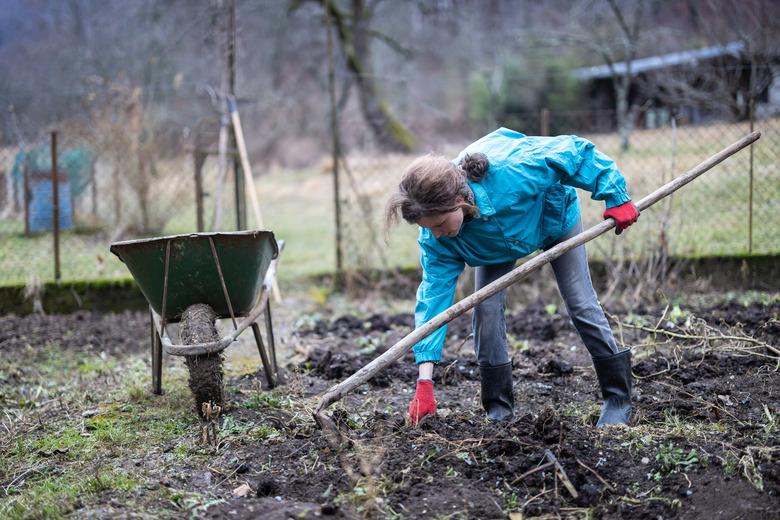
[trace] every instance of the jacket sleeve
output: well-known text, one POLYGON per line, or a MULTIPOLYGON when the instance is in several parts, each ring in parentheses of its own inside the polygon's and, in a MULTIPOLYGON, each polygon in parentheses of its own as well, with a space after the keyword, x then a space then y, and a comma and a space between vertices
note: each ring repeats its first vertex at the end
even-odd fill
POLYGON ((591 199, 605 201, 607 208, 618 206, 631 200, 624 177, 617 168, 614 161, 605 154, 596 149, 595 145, 588 140, 573 135, 554 138, 562 141, 554 145, 555 152, 548 156, 547 162, 560 176, 561 183, 591 192, 591 199))
MULTIPOLYGON (((418 328, 449 307, 452 303, 458 278, 464 267, 464 261, 429 237, 425 240, 422 229, 418 242, 420 246, 423 275, 417 293, 417 301, 415 311, 415 326, 418 328)), ((447 328, 446 324, 422 340, 413 347, 416 363, 441 361, 443 344, 447 328)))

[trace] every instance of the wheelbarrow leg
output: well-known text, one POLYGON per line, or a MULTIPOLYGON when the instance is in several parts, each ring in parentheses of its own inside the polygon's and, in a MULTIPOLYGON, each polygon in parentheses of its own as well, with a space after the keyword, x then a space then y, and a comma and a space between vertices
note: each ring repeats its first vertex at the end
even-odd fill
POLYGON ((263 343, 262 337, 261 337, 259 325, 256 322, 251 325, 263 366, 270 389, 276 387, 275 379, 272 374, 272 369, 266 352, 263 343))
POLYGON ((162 395, 161 377, 162 369, 162 344, 159 336, 156 330, 154 322, 154 315, 150 309, 151 348, 152 370, 152 392, 157 395, 162 395))
POLYGON ((265 316, 266 333, 269 344, 270 356, 272 361, 274 374, 277 378, 279 377, 275 347, 275 340, 273 330, 271 310, 271 301, 269 297, 266 305, 265 316))

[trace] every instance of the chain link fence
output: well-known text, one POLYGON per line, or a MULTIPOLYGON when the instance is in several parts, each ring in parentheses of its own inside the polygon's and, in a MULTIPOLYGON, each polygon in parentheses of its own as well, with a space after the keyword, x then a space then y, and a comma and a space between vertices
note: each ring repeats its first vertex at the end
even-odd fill
MULTIPOLYGON (((77 126, 44 133, 17 146, 0 148, 0 284, 34 286, 46 281, 126 278, 128 273, 119 260, 109 253, 108 246, 112 241, 191 232, 214 222, 214 192, 210 193, 213 202, 207 206, 200 204, 206 195, 198 186, 216 187, 218 172, 212 136, 201 133, 189 136, 182 133, 160 135, 114 123, 103 126, 77 126), (55 154, 57 169, 51 169, 55 154)), ((225 175, 222 184, 222 228, 235 229, 235 189, 232 175, 225 175)))
MULTIPOLYGON (((235 151, 228 148, 220 165, 219 144, 220 122, 216 117, 183 130, 153 133, 126 115, 124 119, 57 129, 57 200, 59 233, 55 242, 51 132, 45 132, 18 145, 0 147, 0 285, 37 284, 51 280, 83 280, 127 278, 126 268, 107 251, 111 241, 210 230, 235 230, 248 212, 239 204, 243 183, 234 179, 235 151)), ((752 149, 741 152, 646 212, 626 235, 599 237, 589 249, 591 257, 609 261, 618 258, 641 258, 659 254, 687 257, 719 255, 774 254, 780 252, 780 230, 776 224, 780 206, 780 118, 758 120, 753 125, 764 134, 752 149)), ((717 123, 695 126, 659 116, 642 115, 625 148, 614 128, 614 112, 518 113, 499 123, 527 134, 575 134, 588 138, 618 163, 636 200, 750 132, 750 123, 717 123)), ((364 122, 356 116, 339 121, 347 154, 339 161, 339 176, 343 271, 357 273, 417 266, 416 227, 401 224, 386 237, 383 231, 383 206, 413 155, 372 152, 364 122)), ((322 161, 302 168, 282 168, 271 163, 255 164, 255 182, 267 228, 288 241, 280 274, 297 275, 334 271, 336 255, 332 163, 327 139, 320 143, 322 161)), ((421 143, 422 152, 431 151, 453 158, 469 140, 450 138, 421 143)), ((580 192, 585 226, 601 221, 603 204, 580 192)), ((252 143, 264 140, 263 136, 247 135, 251 157, 252 143)))
MULTIPOLYGON (((609 234, 596 239, 589 247, 589 256, 605 261, 646 259, 651 256, 677 257, 728 256, 751 254, 777 254, 780 250, 780 234, 776 216, 780 208, 780 117, 755 121, 752 126, 762 132, 762 138, 750 149, 744 150, 669 197, 645 211, 630 231, 619 237, 609 234)), ((500 124, 530 135, 574 134, 587 138, 614 160, 626 178, 630 193, 636 201, 751 132, 751 122, 715 123, 697 126, 654 114, 642 114, 636 119, 645 128, 635 128, 629 133, 627 147, 614 129, 616 117, 614 111, 592 112, 541 112, 513 114, 500 124)), ((389 244, 378 246, 372 238, 381 226, 383 204, 397 185, 403 170, 413 157, 400 155, 373 156, 352 154, 346 160, 351 166, 351 177, 358 180, 358 186, 345 192, 342 203, 346 270, 361 270, 388 265, 414 265, 417 257, 414 228, 402 225, 391 234, 389 244)), ((579 190, 584 226, 593 226, 602 219, 604 203, 590 200, 590 194, 579 190)), ((454 158, 461 147, 450 143, 432 151, 454 158)))

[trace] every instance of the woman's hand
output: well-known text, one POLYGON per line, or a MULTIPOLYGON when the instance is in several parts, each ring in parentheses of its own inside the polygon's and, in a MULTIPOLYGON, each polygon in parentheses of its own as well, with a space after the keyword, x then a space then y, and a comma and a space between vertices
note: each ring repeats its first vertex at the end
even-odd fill
POLYGON ((415 394, 409 406, 408 412, 409 414, 409 421, 412 426, 416 426, 420 420, 427 416, 431 416, 436 414, 436 403, 433 392, 433 381, 428 379, 418 379, 415 394))
POLYGON ((630 201, 621 205, 607 209, 603 215, 604 219, 612 218, 616 223, 616 229, 615 233, 618 235, 637 220, 639 213, 637 209, 633 203, 630 201))

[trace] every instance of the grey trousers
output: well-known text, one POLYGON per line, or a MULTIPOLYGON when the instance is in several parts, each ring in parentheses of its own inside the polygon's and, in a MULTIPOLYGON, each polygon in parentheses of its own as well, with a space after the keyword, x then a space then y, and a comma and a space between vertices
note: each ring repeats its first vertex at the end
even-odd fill
MULTIPOLYGON (((560 293, 565 303, 571 319, 585 346, 593 358, 602 358, 610 356, 619 351, 610 327, 599 303, 591 280, 585 248, 582 244, 551 262, 560 293)), ((479 366, 497 366, 509 362, 506 333, 505 310, 506 290, 503 290, 475 307, 472 320, 474 336, 475 352, 479 366)), ((475 290, 482 288, 510 271, 514 267, 514 262, 475 267, 475 290)), ((571 230, 550 247, 568 239, 582 231, 582 225, 579 221, 571 230)))

